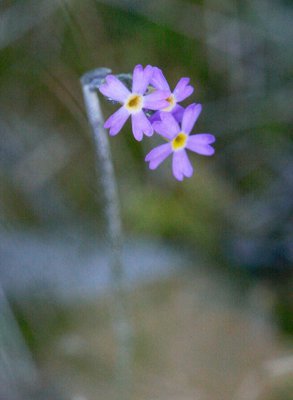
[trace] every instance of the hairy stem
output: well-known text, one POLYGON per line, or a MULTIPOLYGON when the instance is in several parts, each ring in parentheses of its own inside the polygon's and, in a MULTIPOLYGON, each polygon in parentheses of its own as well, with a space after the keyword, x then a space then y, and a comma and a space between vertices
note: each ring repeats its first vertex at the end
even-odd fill
POLYGON ((84 99, 87 115, 92 131, 95 143, 96 156, 96 165, 97 173, 100 179, 105 201, 105 214, 107 226, 107 236, 110 252, 110 264, 112 276, 112 283, 114 287, 113 305, 113 327, 117 342, 116 375, 119 385, 119 391, 118 396, 119 400, 125 399, 129 399, 128 392, 130 390, 131 378, 132 344, 132 331, 129 319, 126 295, 123 286, 124 273, 122 259, 122 233, 120 209, 117 187, 109 143, 108 135, 103 126, 104 121, 97 92, 97 88, 103 80, 111 71, 105 68, 100 68, 89 72, 82 76, 81 81, 84 99))

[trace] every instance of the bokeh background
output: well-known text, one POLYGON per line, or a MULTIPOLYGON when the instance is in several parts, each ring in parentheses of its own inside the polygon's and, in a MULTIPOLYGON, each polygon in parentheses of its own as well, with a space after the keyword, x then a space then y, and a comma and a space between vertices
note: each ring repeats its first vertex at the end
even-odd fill
MULTIPOLYGON (((211 158, 191 155, 196 174, 182 183, 174 181, 168 160, 157 171, 149 171, 142 158, 154 144, 147 138, 141 143, 135 142, 128 123, 119 135, 110 140, 120 197, 125 239, 124 259, 126 278, 125 283, 134 331, 134 354, 131 398, 138 400, 255 400, 292 400, 293 350, 292 346, 293 182, 292 120, 293 14, 292 1, 286 0, 1 0, 0 5, 0 285, 0 400, 68 399, 73 400, 113 399, 118 393, 113 382, 115 364, 115 349, 109 304, 112 298, 100 181, 96 173, 93 141, 86 118, 79 79, 86 71, 99 67, 109 67, 115 73, 131 73, 136 63, 160 66, 173 88, 181 76, 189 76, 196 92, 186 101, 203 103, 203 111, 196 126, 197 132, 212 132, 216 137, 216 154, 211 158)), ((105 117, 113 112, 115 107, 101 99, 105 117)))

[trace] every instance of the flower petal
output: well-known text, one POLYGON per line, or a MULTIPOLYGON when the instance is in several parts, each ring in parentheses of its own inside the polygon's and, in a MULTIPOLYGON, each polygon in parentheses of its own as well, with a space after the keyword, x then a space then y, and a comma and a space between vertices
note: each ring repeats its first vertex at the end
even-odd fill
POLYGON ((185 150, 178 150, 180 151, 175 151, 173 154, 172 165, 172 169, 174 177, 181 182, 184 178, 184 176, 189 177, 191 177, 193 173, 193 168, 190 162, 185 150))
POLYGON ((149 117, 149 121, 150 121, 152 125, 154 122, 161 121, 160 115, 160 111, 155 111, 154 114, 153 114, 149 117))
MULTIPOLYGON (((183 114, 185 109, 181 106, 178 104, 177 103, 171 112, 172 116, 173 115, 177 122, 181 123, 182 122, 183 114)), ((152 124, 156 121, 161 121, 160 112, 161 111, 157 111, 152 115, 151 115, 149 119, 152 124)))
POLYGON ((99 87, 100 92, 105 96, 117 101, 123 103, 126 98, 130 95, 129 91, 119 79, 113 75, 108 75, 105 80, 106 82, 99 87))
POLYGON ((175 104, 177 105, 173 108, 172 113, 172 114, 177 121, 181 123, 182 121, 183 116, 185 109, 181 106, 179 104, 175 104))
POLYGON ((169 92, 165 91, 157 90, 156 91, 145 96, 144 97, 144 103, 143 108, 149 109, 152 110, 159 110, 169 106, 169 103, 165 100, 168 96, 169 92))
POLYGON ((162 111, 161 110, 160 115, 162 122, 163 123, 168 126, 169 133, 173 135, 172 137, 174 138, 174 136, 178 134, 180 131, 181 130, 179 125, 172 113, 162 111))
POLYGON ((213 155, 215 151, 213 147, 208 144, 215 142, 215 138, 213 135, 209 134, 195 134, 197 135, 193 135, 189 136, 187 141, 186 148, 197 153, 202 155, 209 156, 213 155))
POLYGON ((196 138, 197 143, 202 144, 210 144, 215 142, 215 140, 216 140, 214 135, 207 133, 200 133, 202 134, 198 134, 189 136, 190 139, 195 140, 196 138))
POLYGON ((146 65, 145 69, 139 64, 134 68, 133 75, 132 91, 133 93, 144 94, 150 82, 153 72, 153 67, 150 65, 146 65))
POLYGON ((173 93, 175 97, 178 102, 182 101, 188 97, 193 93, 194 89, 192 86, 188 85, 190 79, 185 77, 186 78, 181 78, 177 84, 173 92, 173 93))
POLYGON ((168 83, 166 79, 163 74, 162 70, 157 67, 153 67, 153 74, 150 82, 155 88, 160 90, 169 91, 169 95, 167 97, 170 95, 171 91, 168 83))
POLYGON ((149 168, 152 169, 156 169, 172 152, 171 144, 167 143, 162 145, 158 146, 150 151, 145 158, 145 162, 149 162, 149 168))
POLYGON ((105 128, 110 128, 109 134, 112 136, 116 135, 121 129, 125 123, 129 115, 128 111, 123 107, 119 109, 113 114, 108 118, 104 125, 105 128))
POLYGON ((132 128, 133 134, 136 140, 141 141, 144 133, 147 136, 152 136, 153 132, 153 128, 150 122, 147 118, 143 111, 141 111, 135 114, 132 114, 131 118, 132 120, 132 128))
POLYGON ((186 134, 190 133, 197 119, 201 112, 202 108, 201 104, 197 104, 193 103, 186 108, 183 115, 182 122, 182 129, 186 134))
POLYGON ((156 132, 164 138, 168 140, 171 140, 176 136, 177 132, 175 134, 170 131, 170 129, 169 125, 161 121, 156 121, 153 123, 153 127, 156 132))

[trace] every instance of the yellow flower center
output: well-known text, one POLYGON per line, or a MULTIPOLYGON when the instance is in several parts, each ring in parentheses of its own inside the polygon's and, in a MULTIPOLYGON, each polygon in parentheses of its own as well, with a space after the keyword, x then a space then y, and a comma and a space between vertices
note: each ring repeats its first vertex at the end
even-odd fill
POLYGON ((176 105, 176 101, 174 96, 172 93, 166 100, 169 104, 170 105, 166 107, 161 111, 171 111, 174 107, 176 105))
POLYGON ((126 101, 125 104, 126 109, 131 113, 136 113, 140 111, 141 111, 143 104, 143 98, 141 95, 137 94, 131 94, 126 101))
POLYGON ((180 132, 171 142, 172 148, 174 151, 184 148, 186 144, 187 138, 188 137, 184 132, 180 132))

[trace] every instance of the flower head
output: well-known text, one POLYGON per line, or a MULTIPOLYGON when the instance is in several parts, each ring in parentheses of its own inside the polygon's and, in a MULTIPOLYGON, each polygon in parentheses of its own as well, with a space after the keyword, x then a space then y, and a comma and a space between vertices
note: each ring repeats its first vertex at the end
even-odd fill
POLYGON ((214 154, 214 148, 209 145, 215 141, 215 137, 209 133, 205 133, 190 135, 194 125, 200 113, 202 108, 200 104, 190 104, 184 111, 181 124, 180 125, 171 113, 162 112, 160 113, 161 121, 157 121, 153 123, 154 130, 165 139, 169 142, 164 144, 163 144, 151 150, 146 156, 145 161, 149 162, 149 169, 156 169, 169 155, 173 154, 172 161, 172 169, 174 177, 181 182, 186 177, 191 177, 193 173, 193 168, 188 158, 186 150, 189 150, 205 156, 210 156, 214 154))
MULTIPOLYGON (((175 117, 178 121, 181 121, 183 116, 184 108, 178 104, 180 102, 184 100, 188 97, 193 93, 194 89, 189 83, 190 79, 186 77, 181 78, 178 82, 175 88, 172 92, 168 83, 161 69, 157 67, 153 67, 153 72, 152 77, 150 82, 157 90, 166 91, 169 93, 166 99, 169 105, 161 111, 171 112, 175 117)), ((152 122, 160 120, 160 113, 156 112, 152 117, 152 122)))
POLYGON ((133 136, 139 141, 142 140, 144 133, 147 137, 153 135, 153 128, 151 123, 146 116, 143 110, 145 109, 152 110, 160 110, 168 106, 169 103, 165 100, 168 95, 167 91, 158 90, 155 92, 149 94, 145 94, 150 83, 153 73, 153 66, 147 65, 144 69, 141 65, 137 65, 134 69, 133 73, 132 90, 130 91, 118 78, 113 75, 108 75, 105 80, 105 83, 101 85, 99 89, 102 94, 122 104, 122 106, 112 115, 108 118, 103 127, 110 129, 109 133, 113 136, 119 133, 129 116, 131 116, 133 136))

